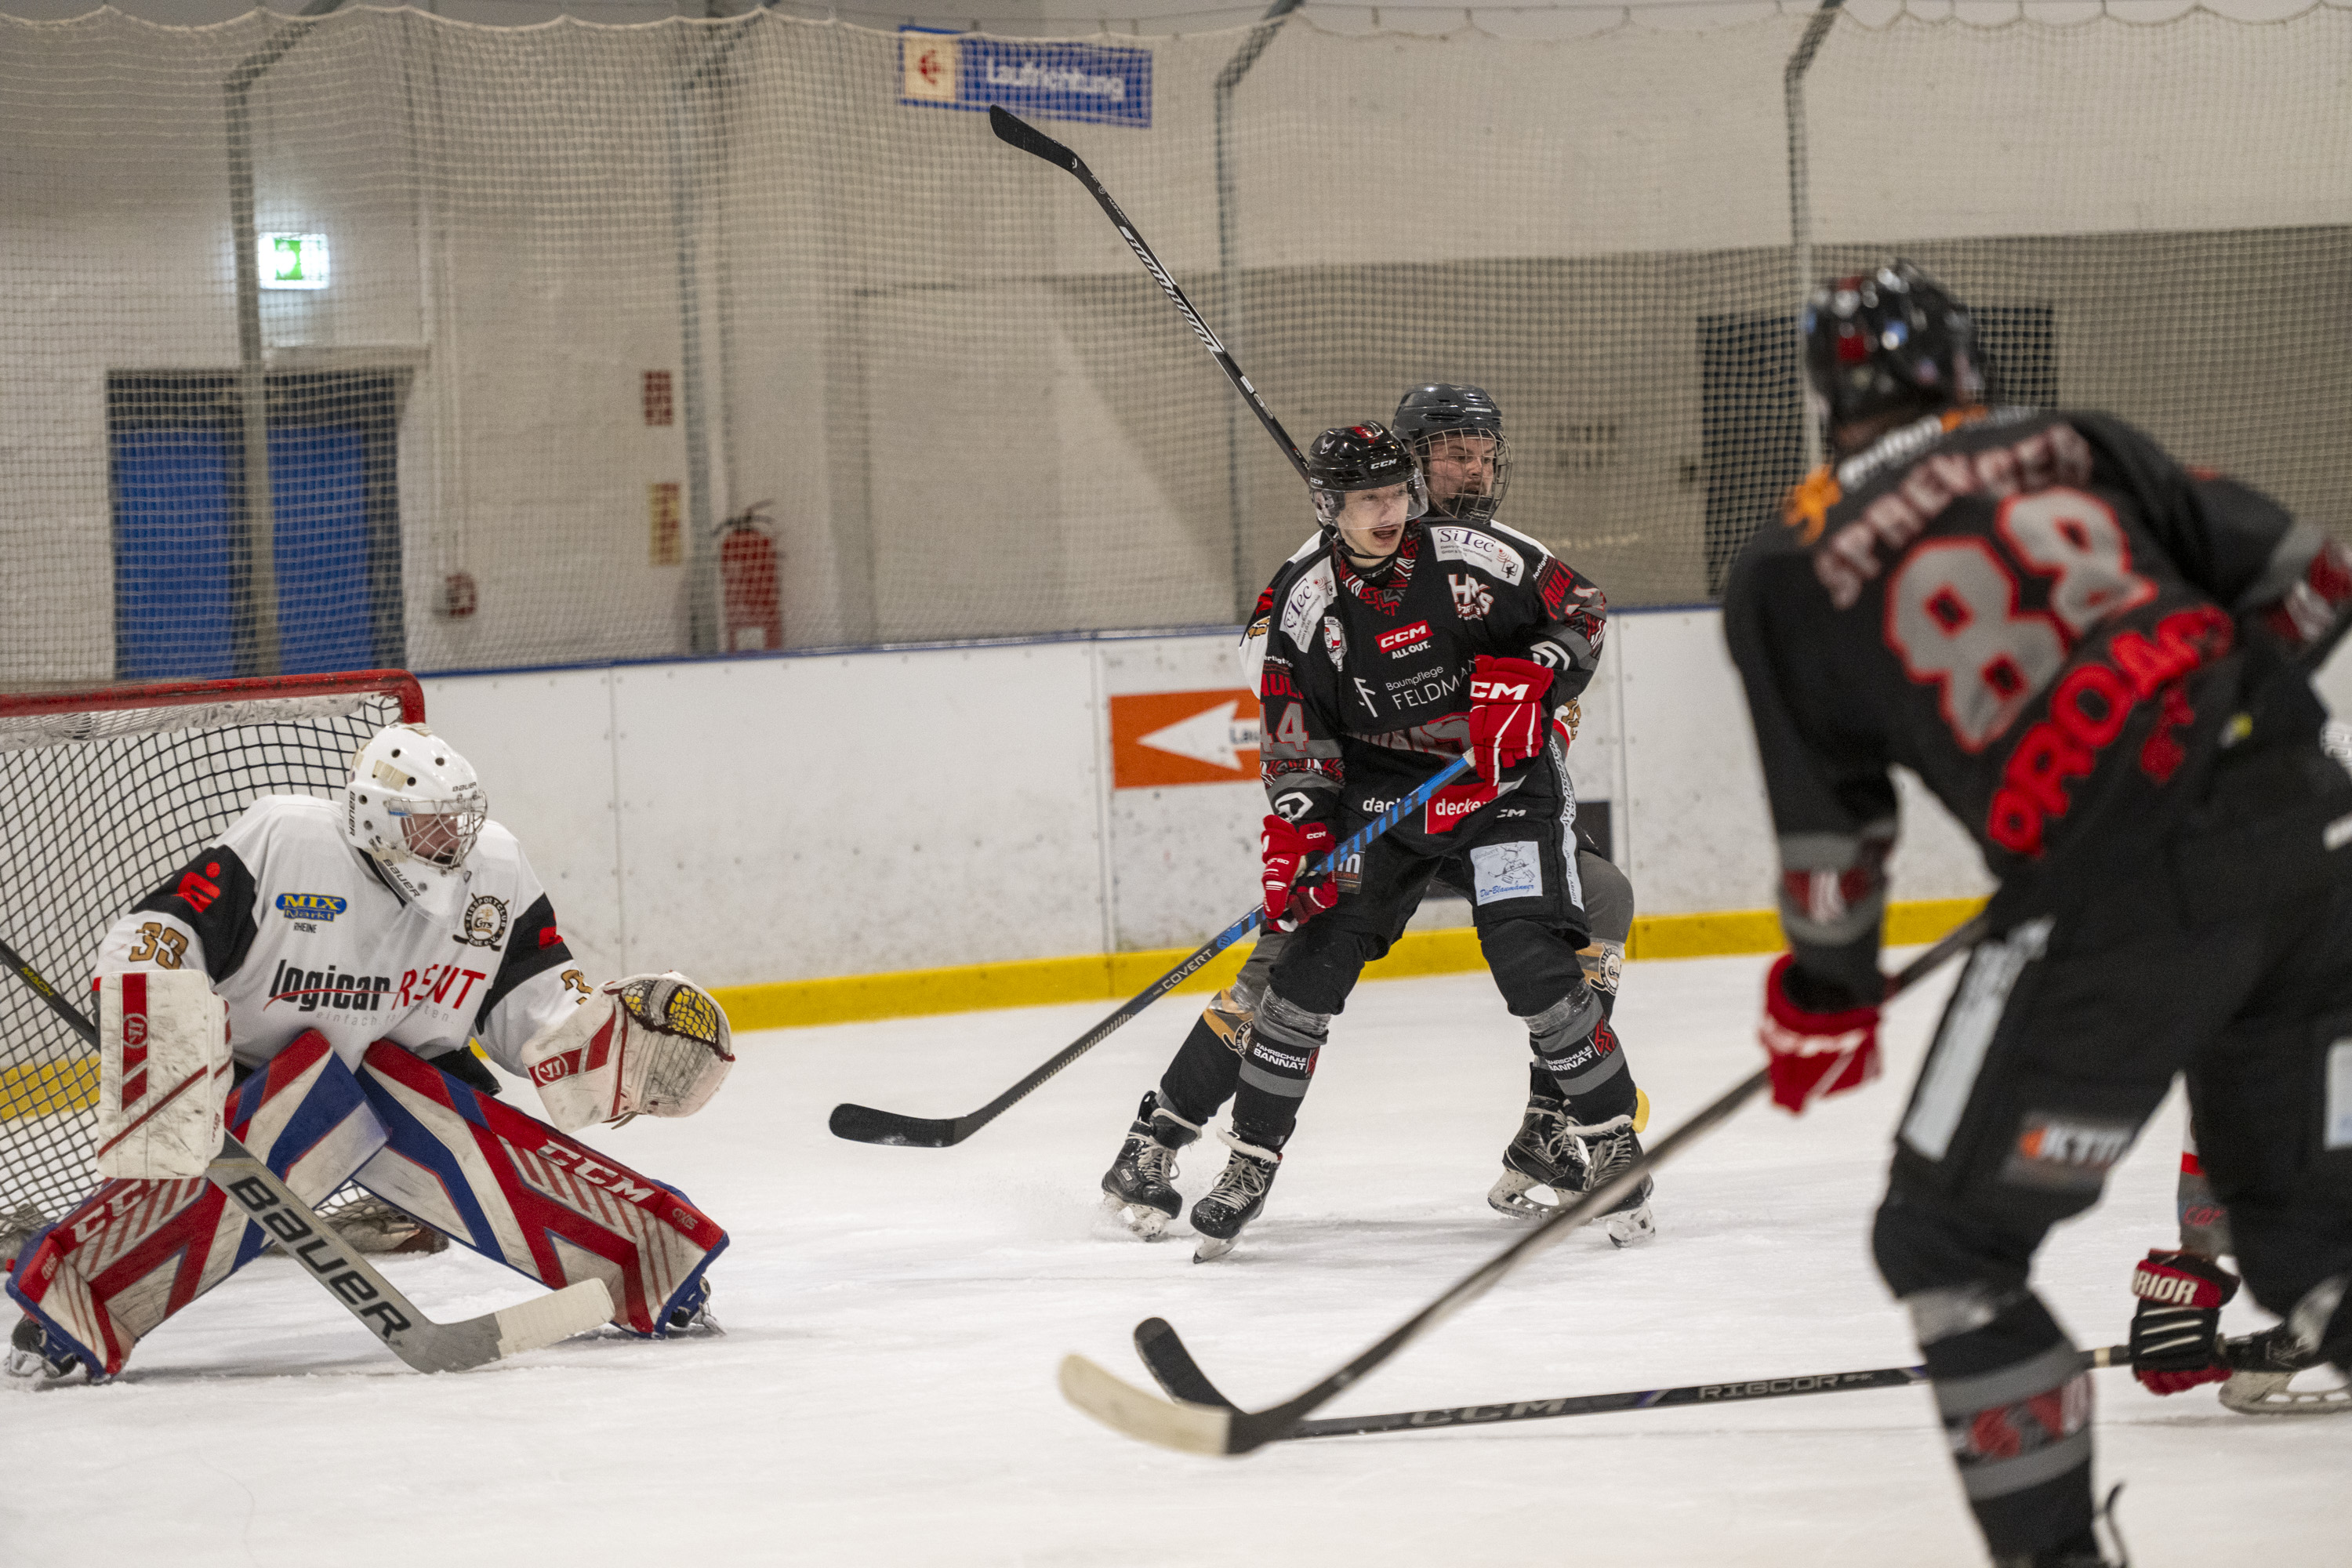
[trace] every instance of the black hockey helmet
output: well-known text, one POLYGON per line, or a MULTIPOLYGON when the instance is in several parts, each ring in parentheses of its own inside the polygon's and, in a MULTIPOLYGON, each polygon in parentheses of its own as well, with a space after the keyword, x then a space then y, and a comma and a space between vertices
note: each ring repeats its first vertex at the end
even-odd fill
POLYGON ((1408 520, 1419 518, 1428 510, 1428 491, 1424 478, 1405 443, 1378 422, 1329 428, 1317 437, 1306 454, 1306 469, 1318 522, 1327 528, 1335 526, 1348 492, 1381 489, 1402 483, 1407 486, 1408 520))
POLYGON ((1985 386, 1972 316, 1937 282, 1907 261, 1896 258, 1870 274, 1841 278, 1813 289, 1801 316, 1807 377, 1829 429, 1881 414, 1981 401, 1985 386))
POLYGON ((1491 518, 1499 507, 1510 475, 1510 449, 1504 435, 1499 407, 1484 389, 1468 384, 1428 384, 1407 391, 1394 414, 1393 428, 1425 468, 1433 442, 1448 435, 1485 437, 1492 439, 1493 473, 1489 490, 1482 495, 1458 495, 1433 505, 1444 515, 1479 521, 1491 518))

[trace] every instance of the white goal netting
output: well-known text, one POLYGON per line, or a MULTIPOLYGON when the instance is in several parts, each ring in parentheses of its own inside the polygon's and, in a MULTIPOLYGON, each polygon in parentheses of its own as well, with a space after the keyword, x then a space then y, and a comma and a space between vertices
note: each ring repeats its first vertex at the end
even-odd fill
MULTIPOLYGON (((1055 46, 963 38, 942 79, 937 40, 761 14, 724 22, 488 30, 400 9, 175 30, 103 13, 66 24, 0 21, 0 565, 14 591, 0 633, 0 683, 131 679, 401 664, 425 669, 1226 622, 1311 524, 1296 480, 1076 181, 993 140, 982 115, 909 97, 960 71, 1012 85, 1120 77, 1104 113, 1037 121, 1087 158, 1302 442, 1325 425, 1385 414, 1412 382, 1475 380, 1502 402, 1519 453, 1507 519, 1562 549, 1622 605, 1703 603, 1800 461, 1785 68, 1803 16, 1706 31, 1627 26, 1576 39, 1332 34, 1295 17, 1238 73, 1251 31, 1055 46)), ((2339 533, 2352 527, 2346 320, 2352 319, 2352 14, 2326 7, 2263 26, 2192 11, 2160 25, 1836 21, 1804 83, 1816 270, 1907 252, 1978 305, 2011 395, 2117 409, 2190 458, 2236 469, 2339 533)))
MULTIPOLYGON (((8 805, 0 831, 0 939, 87 1019, 89 985, 100 939, 111 924, 225 831, 262 793, 333 795, 351 776, 351 755, 385 723, 425 717, 419 689, 399 671, 301 682, 257 681, 173 689, 121 689, 32 698, 0 695, 0 796, 8 805)), ((24 1237, 60 1217, 97 1183, 92 1146, 99 1071, 96 1051, 18 976, 0 973, 0 1254, 11 1259, 24 1237)))

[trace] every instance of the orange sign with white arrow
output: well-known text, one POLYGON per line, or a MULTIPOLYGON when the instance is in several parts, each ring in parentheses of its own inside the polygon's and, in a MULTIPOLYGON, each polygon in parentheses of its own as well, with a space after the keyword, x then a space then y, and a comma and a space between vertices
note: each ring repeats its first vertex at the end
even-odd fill
POLYGON ((1225 689, 1115 696, 1109 698, 1114 787, 1121 789, 1196 784, 1255 782, 1258 776, 1259 706, 1255 695, 1241 688, 1225 689))

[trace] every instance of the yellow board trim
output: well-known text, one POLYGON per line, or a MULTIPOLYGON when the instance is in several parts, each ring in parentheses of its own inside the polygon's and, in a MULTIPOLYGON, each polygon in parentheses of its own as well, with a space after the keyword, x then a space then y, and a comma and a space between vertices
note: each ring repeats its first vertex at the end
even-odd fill
MULTIPOLYGON (((1183 959, 1191 950, 1171 949, 837 977, 720 988, 715 992, 736 1030, 815 1026, 979 1010, 1123 998, 1136 994, 1183 959)), ((1698 957, 1777 951, 1783 945, 1777 917, 1770 910, 1638 917, 1626 947, 1632 960, 1698 957)), ((1373 980, 1475 971, 1485 964, 1475 930, 1462 928, 1408 932, 1363 977, 1373 980)), ((1938 939, 1982 909, 1982 900, 1941 900, 1892 904, 1884 927, 1887 945, 1911 945, 1938 939)), ((1215 992, 1232 982, 1247 952, 1237 944, 1176 988, 1187 994, 1215 992)))

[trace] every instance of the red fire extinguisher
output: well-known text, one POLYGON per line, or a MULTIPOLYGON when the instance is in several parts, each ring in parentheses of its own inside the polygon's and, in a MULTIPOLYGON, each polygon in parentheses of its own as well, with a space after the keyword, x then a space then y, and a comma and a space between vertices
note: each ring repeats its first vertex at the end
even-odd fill
POLYGON ((783 641, 777 552, 763 509, 772 503, 762 500, 726 521, 719 552, 725 646, 730 652, 782 648, 783 641))

